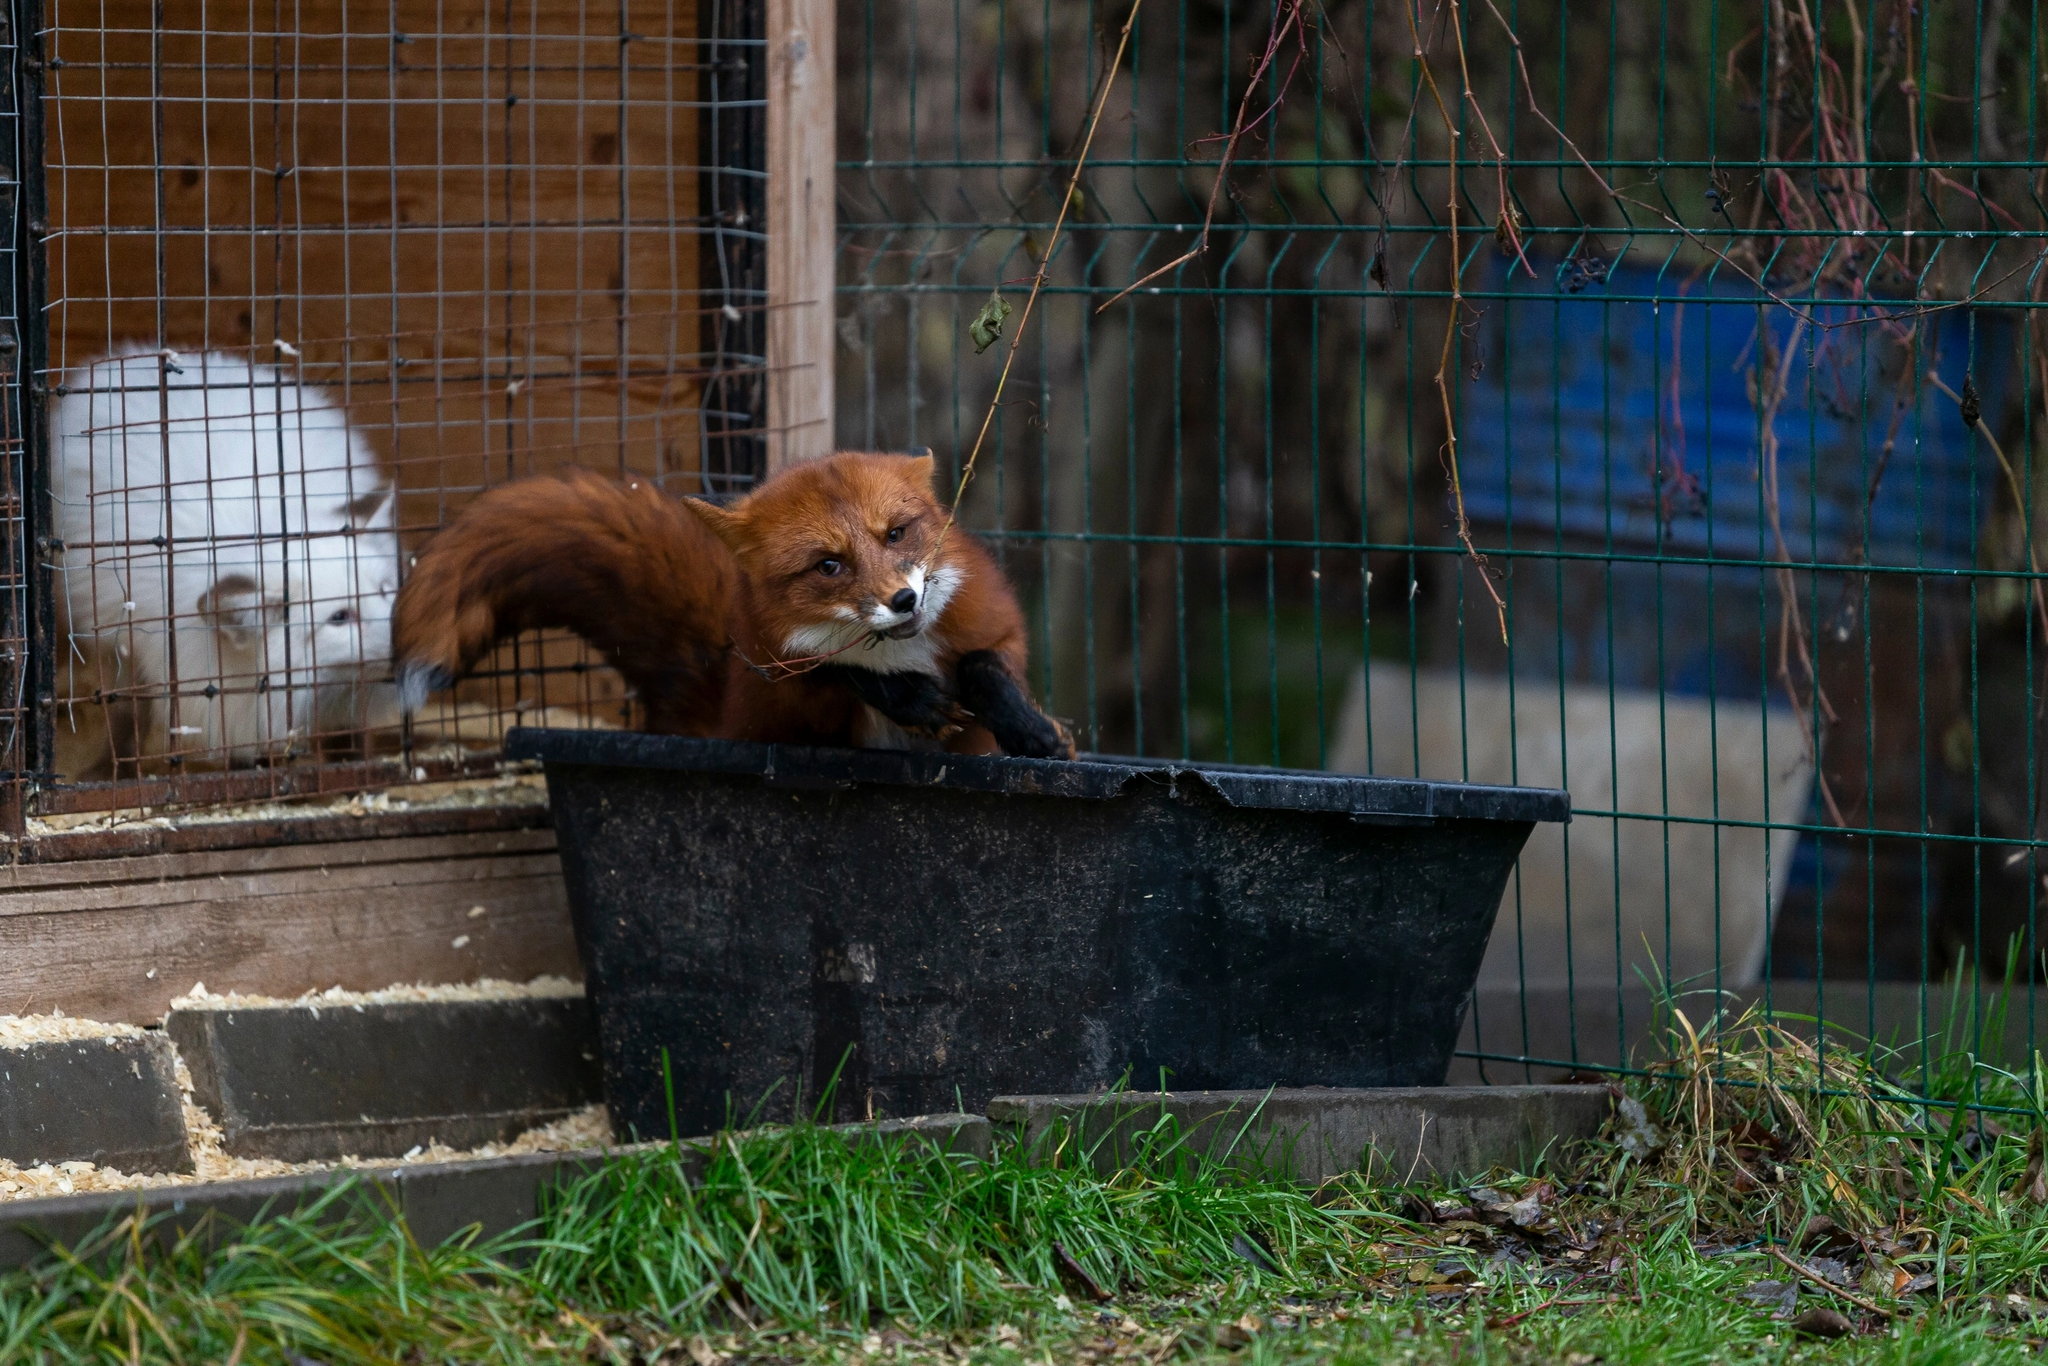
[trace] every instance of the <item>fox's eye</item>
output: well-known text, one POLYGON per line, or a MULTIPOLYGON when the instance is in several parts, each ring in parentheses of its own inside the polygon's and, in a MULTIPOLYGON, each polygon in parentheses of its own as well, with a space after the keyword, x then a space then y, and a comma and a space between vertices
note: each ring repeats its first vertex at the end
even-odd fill
POLYGON ((898 526, 889 530, 886 538, 888 543, 893 544, 901 541, 908 530, 905 526, 898 526))
POLYGON ((828 557, 820 561, 815 567, 820 574, 828 577, 837 576, 842 570, 844 566, 840 560, 828 557))

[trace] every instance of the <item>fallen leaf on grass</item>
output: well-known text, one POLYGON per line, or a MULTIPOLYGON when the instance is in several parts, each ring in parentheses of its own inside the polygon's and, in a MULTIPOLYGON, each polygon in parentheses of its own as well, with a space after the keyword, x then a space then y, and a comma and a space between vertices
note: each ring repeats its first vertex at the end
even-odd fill
POLYGON ((1997 1302, 1997 1307, 2009 1318, 2019 1321, 2032 1321, 2048 1315, 2048 1302, 2018 1293, 2009 1293, 1997 1302))
POLYGON ((1781 1316, 1790 1314, 1796 1305, 1798 1287, 1796 1282, 1772 1280, 1763 1280, 1754 1283, 1739 1293, 1738 1298, 1772 1310, 1781 1316))
POLYGON ((1632 1096, 1624 1096, 1617 1105, 1616 1141, 1628 1155, 1639 1160, 1665 1145, 1665 1137, 1650 1119, 1641 1101, 1632 1096))
POLYGON ((1846 1263, 1834 1258, 1816 1256, 1805 1259, 1805 1265, 1812 1271, 1824 1279, 1837 1285, 1848 1286, 1852 1280, 1846 1263))
POLYGON ((686 1345, 687 1354, 695 1366, 714 1366, 727 1360, 726 1356, 713 1349, 706 1338, 700 1334, 690 1338, 686 1345))
POLYGON ((2028 1146, 2026 1164, 2020 1183, 2020 1189, 2025 1198, 2037 1205, 2048 1204, 2048 1180, 2044 1180, 2044 1136, 2048 1136, 2048 1130, 2037 1127, 2031 1135, 2028 1146))
POLYGON ((1814 1214, 1805 1221, 1794 1240, 1795 1248, 1813 1251, 1819 1251, 1826 1248, 1845 1248, 1855 1245, 1855 1239, 1826 1214, 1814 1214))
POLYGON ((1853 1333, 1854 1327, 1847 1318, 1835 1310, 1825 1307, 1815 1307, 1802 1313, 1791 1321, 1790 1327, 1796 1332, 1815 1337, 1832 1339, 1846 1337, 1853 1333))

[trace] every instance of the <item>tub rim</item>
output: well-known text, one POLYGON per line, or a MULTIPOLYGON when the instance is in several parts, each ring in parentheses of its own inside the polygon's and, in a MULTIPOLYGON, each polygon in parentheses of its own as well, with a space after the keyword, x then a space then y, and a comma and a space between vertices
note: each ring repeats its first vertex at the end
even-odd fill
POLYGON ((1570 822, 1570 794, 1557 789, 1441 782, 1216 763, 1086 754, 1069 761, 911 751, 778 745, 625 731, 518 727, 506 732, 501 753, 506 760, 536 760, 545 765, 609 767, 758 777, 771 784, 797 788, 850 789, 866 785, 938 788, 999 794, 1105 800, 1121 796, 1138 784, 1199 783, 1234 808, 1319 812, 1398 821, 1446 819, 1562 823, 1570 822))

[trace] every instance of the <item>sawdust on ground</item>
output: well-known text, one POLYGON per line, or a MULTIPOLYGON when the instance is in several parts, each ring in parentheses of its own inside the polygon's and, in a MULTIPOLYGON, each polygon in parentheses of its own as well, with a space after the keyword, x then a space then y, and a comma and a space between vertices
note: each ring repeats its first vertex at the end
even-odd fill
POLYGON ((559 976, 540 976, 524 984, 488 978, 471 983, 437 985, 404 984, 368 991, 348 991, 338 986, 289 998, 231 992, 215 994, 200 983, 170 1003, 173 1010, 212 1009, 216 1010, 291 1007, 318 1009, 360 1008, 370 1005, 515 999, 579 997, 585 993, 581 983, 559 976))
POLYGON ((614 1146, 605 1107, 595 1104, 550 1124, 532 1129, 505 1143, 459 1150, 437 1143, 417 1147, 400 1158, 344 1158, 336 1161, 293 1163, 280 1160, 232 1157, 223 1151, 221 1131, 210 1115, 192 1100, 190 1075, 181 1059, 177 1071, 194 1171, 174 1174, 133 1174, 78 1161, 22 1167, 0 1158, 0 1203, 21 1199, 241 1180, 343 1169, 368 1170, 536 1153, 576 1151, 614 1146))
MULTIPOLYGON (((507 1141, 460 1150, 438 1143, 422 1145, 399 1157, 348 1157, 335 1161, 293 1163, 272 1159, 234 1157, 224 1152, 222 1131, 211 1115, 194 1101, 190 1073, 181 1057, 176 1069, 193 1168, 189 1173, 137 1175, 78 1160, 22 1166, 0 1158, 0 1202, 64 1195, 250 1179, 338 1169, 386 1169, 417 1164, 614 1147, 606 1108, 596 1104, 507 1141)), ((398 986, 370 992, 345 992, 337 988, 292 1000, 207 993, 202 984, 173 1004, 178 1008, 245 1008, 274 1005, 340 1008, 394 1002, 580 996, 581 985, 560 977, 541 977, 527 983, 489 981, 452 986, 398 986)), ((143 1036, 142 1028, 53 1015, 0 1017, 0 1048, 22 1048, 41 1041, 143 1036)))
POLYGON ((82 812, 33 817, 27 821, 28 835, 141 828, 172 828, 258 820, 307 819, 343 815, 359 817, 417 811, 435 811, 493 807, 545 806, 547 799, 545 779, 539 772, 509 771, 495 777, 416 783, 388 790, 285 801, 266 801, 185 809, 127 808, 110 811, 82 812))
POLYGON ((22 1049, 37 1043, 93 1039, 142 1037, 144 1030, 131 1024, 113 1024, 65 1016, 60 1011, 46 1015, 24 1016, 0 1015, 0 1049, 22 1049))

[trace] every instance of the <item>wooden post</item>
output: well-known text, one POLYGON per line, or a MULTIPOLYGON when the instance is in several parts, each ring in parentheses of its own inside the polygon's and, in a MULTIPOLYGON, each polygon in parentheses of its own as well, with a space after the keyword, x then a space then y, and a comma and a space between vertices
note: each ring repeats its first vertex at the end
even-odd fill
POLYGON ((829 453, 833 450, 836 214, 835 209, 835 0, 767 0, 768 78, 767 137, 767 459, 769 473, 792 463, 829 453))

